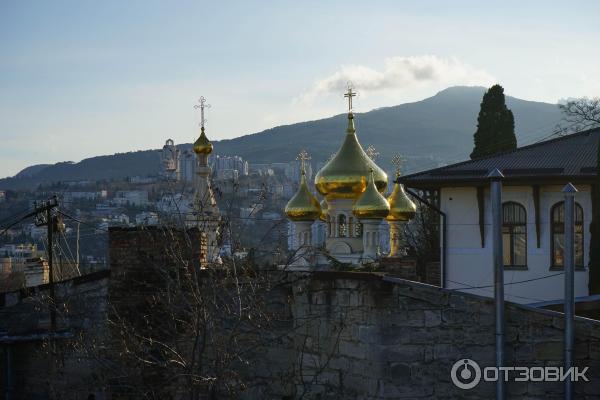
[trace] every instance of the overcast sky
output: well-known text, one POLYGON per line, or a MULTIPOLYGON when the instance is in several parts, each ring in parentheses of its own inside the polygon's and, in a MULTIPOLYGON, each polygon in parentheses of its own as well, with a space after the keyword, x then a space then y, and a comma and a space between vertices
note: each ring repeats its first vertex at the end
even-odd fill
POLYGON ((207 131, 210 139, 232 138, 282 124, 324 117, 345 111, 342 93, 345 82, 351 79, 360 95, 355 101, 355 110, 362 111, 425 98, 446 87, 459 84, 476 85, 502 84, 508 94, 525 99, 554 102, 563 97, 600 96, 600 2, 596 1, 348 1, 155 1, 0 1, 0 177, 12 175, 30 164, 77 161, 89 156, 161 147, 168 137, 179 143, 195 140, 199 118, 193 106, 200 94, 213 106, 207 113, 207 131))

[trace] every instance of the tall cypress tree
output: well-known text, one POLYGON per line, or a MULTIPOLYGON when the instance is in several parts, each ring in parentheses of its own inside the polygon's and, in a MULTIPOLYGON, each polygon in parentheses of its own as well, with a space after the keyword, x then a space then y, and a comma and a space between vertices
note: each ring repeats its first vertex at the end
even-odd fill
POLYGON ((504 91, 503 87, 499 85, 493 85, 484 95, 481 104, 478 120, 477 130, 474 135, 474 148, 471 154, 471 159, 482 157, 504 151, 515 149, 517 144, 514 128, 514 117, 512 111, 506 107, 504 91))

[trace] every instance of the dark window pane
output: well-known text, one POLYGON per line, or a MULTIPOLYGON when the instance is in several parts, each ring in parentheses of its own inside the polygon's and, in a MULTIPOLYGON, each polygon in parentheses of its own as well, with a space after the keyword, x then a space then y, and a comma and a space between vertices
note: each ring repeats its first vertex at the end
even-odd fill
POLYGON ((575 244, 575 265, 578 266, 583 266, 584 264, 584 254, 583 235, 581 234, 575 234, 574 240, 575 244))
POLYGON ((526 265, 527 255, 527 243, 525 234, 514 234, 514 256, 513 265, 524 266, 526 265))
POLYGON ((561 233, 556 233, 553 238, 553 248, 554 252, 553 257, 553 266, 564 266, 564 235, 561 233))
POLYGON ((504 265, 511 265, 511 259, 510 250, 511 252, 510 243, 510 234, 503 234, 503 261, 504 265))

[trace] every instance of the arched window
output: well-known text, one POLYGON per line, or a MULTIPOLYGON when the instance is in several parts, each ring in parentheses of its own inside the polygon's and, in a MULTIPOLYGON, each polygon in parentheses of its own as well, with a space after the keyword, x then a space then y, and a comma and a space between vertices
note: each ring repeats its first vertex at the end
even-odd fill
POLYGON ((362 224, 357 220, 356 224, 355 222, 354 235, 356 237, 361 238, 363 233, 362 224))
POLYGON ((516 266, 523 267, 527 265, 527 219, 525 207, 515 202, 507 202, 503 204, 503 258, 505 266, 516 266))
POLYGON ((354 219, 353 217, 349 217, 348 220, 349 221, 348 226, 348 237, 353 237, 354 235, 354 219))
MULTIPOLYGON (((559 202, 552 207, 551 212, 551 247, 552 267, 564 267, 564 202, 559 202)), ((575 218, 574 222, 575 228, 574 242, 575 252, 575 265, 581 267, 584 265, 584 240, 583 217, 583 209, 579 204, 575 203, 575 218)))
POLYGON ((346 217, 343 213, 338 216, 338 237, 346 237, 347 233, 346 221, 346 217))

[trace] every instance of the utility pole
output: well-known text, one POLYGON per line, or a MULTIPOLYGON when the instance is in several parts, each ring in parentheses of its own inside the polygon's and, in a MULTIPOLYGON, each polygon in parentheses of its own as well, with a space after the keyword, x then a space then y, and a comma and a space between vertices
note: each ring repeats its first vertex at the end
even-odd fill
POLYGON ((40 206, 35 208, 35 210, 31 213, 37 217, 36 226, 47 226, 47 239, 48 243, 47 250, 49 273, 50 308, 51 330, 53 333, 56 329, 56 316, 55 299, 54 276, 53 253, 53 233, 57 226, 56 216, 53 217, 52 210, 58 206, 58 202, 55 195, 53 198, 45 202, 40 206))
MULTIPOLYGON (((565 333, 564 342, 564 366, 566 374, 573 365, 574 331, 574 264, 575 260, 574 249, 574 195, 578 191, 570 182, 563 188, 564 198, 564 275, 565 273, 564 304, 565 333)), ((571 379, 565 379, 565 400, 573 400, 573 383, 571 379)))
MULTIPOLYGON (((505 362, 505 355, 504 351, 505 343, 504 287, 503 243, 502 238, 502 180, 505 176, 496 168, 489 173, 487 177, 491 180, 490 188, 491 198, 492 224, 492 243, 493 249, 494 283, 495 317, 495 341, 496 363, 497 368, 503 367, 505 362)), ((506 397, 504 378, 500 377, 496 382, 496 400, 504 400, 506 397)))

